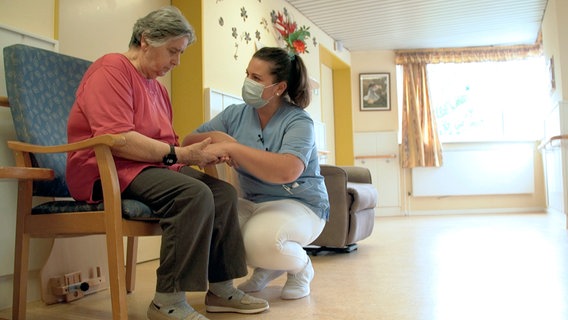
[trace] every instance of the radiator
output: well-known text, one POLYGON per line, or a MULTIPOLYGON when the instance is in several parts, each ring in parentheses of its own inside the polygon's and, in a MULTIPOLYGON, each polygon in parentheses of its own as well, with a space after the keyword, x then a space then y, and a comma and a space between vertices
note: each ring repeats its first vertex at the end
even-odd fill
POLYGON ((426 168, 420 167, 412 169, 412 195, 416 197, 429 196, 458 196, 481 195, 529 194, 534 192, 534 163, 535 143, 503 143, 450 146, 444 145, 443 160, 443 166, 438 168, 426 168))

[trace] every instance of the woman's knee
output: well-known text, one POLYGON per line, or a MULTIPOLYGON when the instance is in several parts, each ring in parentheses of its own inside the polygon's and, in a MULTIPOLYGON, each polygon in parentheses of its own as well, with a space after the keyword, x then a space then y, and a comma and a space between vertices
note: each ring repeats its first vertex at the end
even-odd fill
POLYGON ((256 235, 246 231, 243 235, 243 240, 248 264, 255 266, 267 267, 275 257, 278 257, 282 255, 283 244, 273 238, 269 238, 256 235))

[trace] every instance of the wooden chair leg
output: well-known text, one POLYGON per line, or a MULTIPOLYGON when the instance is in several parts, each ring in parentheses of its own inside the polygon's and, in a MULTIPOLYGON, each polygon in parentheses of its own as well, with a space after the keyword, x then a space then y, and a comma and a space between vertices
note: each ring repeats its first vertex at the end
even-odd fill
POLYGON ((106 233, 107 244, 109 280, 110 288, 113 320, 128 320, 128 309, 126 297, 126 284, 124 264, 124 247, 121 229, 115 226, 110 228, 117 228, 114 230, 110 230, 106 233))
POLYGON ((138 246, 138 237, 128 237, 127 240, 126 265, 126 287, 127 293, 133 292, 135 287, 136 273, 137 254, 138 246))
POLYGON ((32 180, 24 181, 20 180, 18 183, 18 198, 15 240, 14 276, 13 281, 13 293, 12 318, 16 320, 26 320, 27 293, 27 289, 29 269, 29 256, 30 234, 26 233, 26 225, 25 227, 26 215, 31 212, 32 196, 32 180))
POLYGON ((25 320, 26 318, 27 290, 28 277, 29 255, 29 245, 30 239, 29 235, 23 233, 20 227, 17 226, 16 235, 14 270, 13 292, 12 319, 25 320))

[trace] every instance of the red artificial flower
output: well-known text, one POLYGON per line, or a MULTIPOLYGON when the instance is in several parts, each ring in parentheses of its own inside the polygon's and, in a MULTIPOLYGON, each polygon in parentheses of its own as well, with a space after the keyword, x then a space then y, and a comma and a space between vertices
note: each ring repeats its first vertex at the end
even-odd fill
POLYGON ((292 43, 294 48, 297 53, 305 53, 306 51, 306 44, 301 40, 296 40, 292 43))

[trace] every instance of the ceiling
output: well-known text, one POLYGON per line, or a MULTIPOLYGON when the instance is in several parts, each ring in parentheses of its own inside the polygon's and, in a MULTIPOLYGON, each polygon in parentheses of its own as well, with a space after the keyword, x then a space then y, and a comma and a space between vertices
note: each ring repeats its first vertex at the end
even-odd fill
POLYGON ((361 51, 432 48, 444 48, 501 45, 534 44, 538 35, 546 6, 548 0, 285 0, 332 38, 342 44, 350 52, 361 51))

